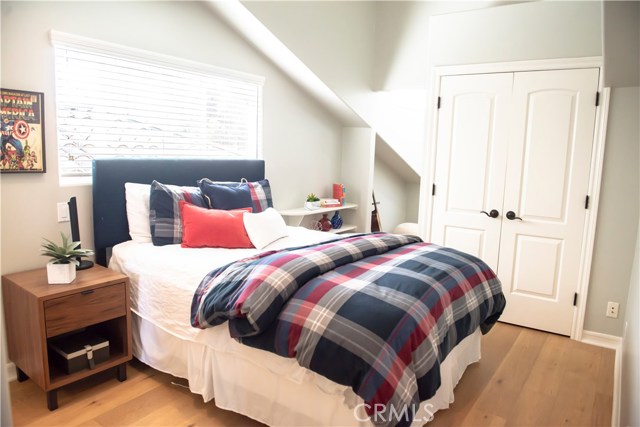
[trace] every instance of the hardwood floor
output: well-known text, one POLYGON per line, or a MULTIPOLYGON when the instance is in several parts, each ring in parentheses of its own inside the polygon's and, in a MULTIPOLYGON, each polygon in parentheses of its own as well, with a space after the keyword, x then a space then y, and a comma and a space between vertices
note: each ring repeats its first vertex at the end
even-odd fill
POLYGON ((490 333, 482 338, 482 361, 469 367, 455 390, 456 401, 449 409, 436 413, 435 418, 429 425, 434 427, 457 426, 611 426, 615 351, 585 344, 556 335, 506 324, 498 323, 490 333))
MULTIPOLYGON (((611 426, 614 356, 614 351, 572 341, 565 337, 500 323, 482 339, 482 360, 468 368, 456 389, 456 400, 449 409, 438 412, 428 427, 470 426, 611 426)), ((10 383, 14 423, 17 426, 33 425, 45 426, 262 426, 258 422, 234 413, 216 408, 213 402, 203 403, 201 397, 193 394, 183 387, 185 381, 154 370, 135 360, 128 367, 128 380, 120 384, 111 373, 104 373, 61 389, 58 396, 60 408, 53 412, 47 411, 45 394, 31 381, 10 383)))

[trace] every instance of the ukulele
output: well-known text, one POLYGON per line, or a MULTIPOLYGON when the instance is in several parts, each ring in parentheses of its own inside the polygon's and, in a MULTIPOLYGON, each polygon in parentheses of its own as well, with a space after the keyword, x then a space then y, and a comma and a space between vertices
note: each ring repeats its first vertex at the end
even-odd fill
POLYGON ((380 202, 376 202, 375 198, 375 194, 376 193, 372 192, 373 203, 372 203, 374 207, 372 212, 371 213, 371 232, 380 232, 381 230, 381 223, 378 210, 377 209, 377 204, 381 203, 380 202))

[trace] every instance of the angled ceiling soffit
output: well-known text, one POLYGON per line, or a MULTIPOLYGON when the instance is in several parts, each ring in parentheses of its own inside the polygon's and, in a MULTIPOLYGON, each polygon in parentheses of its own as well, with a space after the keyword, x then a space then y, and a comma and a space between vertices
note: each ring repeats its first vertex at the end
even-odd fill
POLYGON ((223 1, 207 0, 207 4, 212 11, 226 22, 244 38, 261 52, 297 84, 310 94, 322 105, 342 122, 346 126, 352 126, 356 127, 367 126, 360 116, 351 109, 315 74, 292 52, 259 20, 245 7, 238 0, 227 0, 223 1))

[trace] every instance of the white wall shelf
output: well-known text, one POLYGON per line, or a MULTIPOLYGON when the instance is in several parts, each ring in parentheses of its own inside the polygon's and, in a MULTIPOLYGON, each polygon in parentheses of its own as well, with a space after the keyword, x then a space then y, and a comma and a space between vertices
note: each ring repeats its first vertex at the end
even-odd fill
POLYGON ((328 231, 329 233, 338 234, 344 233, 352 231, 355 232, 357 227, 354 225, 343 224, 343 226, 338 229, 333 229, 333 228, 328 231))
MULTIPOLYGON (((298 208, 283 210, 279 212, 283 217, 287 217, 287 224, 291 226, 300 226, 305 218, 311 216, 319 216, 323 214, 329 214, 338 211, 349 209, 357 209, 358 205, 353 203, 346 203, 345 205, 334 207, 322 207, 314 210, 310 210, 303 208, 298 208)), ((344 223, 341 228, 328 230, 330 232, 335 234, 358 230, 356 225, 344 223)))

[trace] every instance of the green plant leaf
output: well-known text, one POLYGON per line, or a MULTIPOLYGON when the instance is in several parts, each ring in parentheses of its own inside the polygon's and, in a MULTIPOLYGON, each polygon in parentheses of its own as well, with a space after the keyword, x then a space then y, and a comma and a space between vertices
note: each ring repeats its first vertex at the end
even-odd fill
POLYGON ((67 264, 73 262, 77 264, 76 257, 85 257, 93 254, 93 250, 78 248, 81 242, 74 242, 61 232, 62 242, 62 246, 59 246, 50 240, 43 238, 44 242, 41 246, 42 248, 41 255, 50 257, 54 260, 53 262, 57 264, 67 264))

